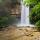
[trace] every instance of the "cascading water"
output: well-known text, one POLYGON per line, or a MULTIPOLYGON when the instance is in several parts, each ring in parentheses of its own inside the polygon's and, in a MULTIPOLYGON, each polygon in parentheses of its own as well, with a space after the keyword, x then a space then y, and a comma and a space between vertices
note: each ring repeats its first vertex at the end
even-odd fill
POLYGON ((21 11, 21 20, 20 24, 17 25, 20 26, 33 26, 35 25, 31 25, 29 19, 29 6, 27 6, 23 5, 23 2, 21 0, 21 8, 22 6, 21 11))
POLYGON ((23 2, 22 4, 21 15, 21 25, 28 26, 30 22, 29 21, 29 6, 27 6, 27 7, 23 5, 23 2))

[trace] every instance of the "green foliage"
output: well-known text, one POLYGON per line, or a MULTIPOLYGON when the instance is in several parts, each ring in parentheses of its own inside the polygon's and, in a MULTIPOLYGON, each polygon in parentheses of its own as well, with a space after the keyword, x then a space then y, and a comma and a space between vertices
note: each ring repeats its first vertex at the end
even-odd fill
POLYGON ((40 3, 39 3, 33 7, 30 14, 30 19, 31 23, 35 24, 39 19, 40 21, 40 3))
POLYGON ((40 19, 38 22, 37 21, 35 25, 38 26, 36 28, 39 32, 40 30, 40 19))
POLYGON ((40 19, 37 23, 36 21, 36 25, 40 28, 40 19))
POLYGON ((32 7, 38 3, 38 1, 36 0, 24 0, 24 4, 29 6, 32 7))

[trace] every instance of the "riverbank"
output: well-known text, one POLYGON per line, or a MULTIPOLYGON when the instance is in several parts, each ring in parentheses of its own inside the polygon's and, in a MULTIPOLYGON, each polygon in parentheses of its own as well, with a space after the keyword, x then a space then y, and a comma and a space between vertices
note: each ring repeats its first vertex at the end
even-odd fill
POLYGON ((0 40, 40 40, 40 32, 39 32, 33 28, 28 28, 30 27, 26 28, 28 27, 23 28, 25 27, 20 28, 14 27, 8 27, 10 28, 6 28, 4 31, 0 31, 0 40))

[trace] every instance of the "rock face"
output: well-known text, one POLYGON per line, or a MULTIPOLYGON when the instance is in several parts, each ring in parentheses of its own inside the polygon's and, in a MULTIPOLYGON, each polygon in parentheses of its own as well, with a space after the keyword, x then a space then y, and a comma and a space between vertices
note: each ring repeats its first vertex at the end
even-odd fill
POLYGON ((16 28, 12 27, 10 28, 4 30, 6 31, 0 31, 0 40, 40 40, 40 32, 38 32, 32 31, 35 29, 27 28, 18 28, 14 27, 16 28), (29 30, 28 31, 28 29, 29 29, 29 30))

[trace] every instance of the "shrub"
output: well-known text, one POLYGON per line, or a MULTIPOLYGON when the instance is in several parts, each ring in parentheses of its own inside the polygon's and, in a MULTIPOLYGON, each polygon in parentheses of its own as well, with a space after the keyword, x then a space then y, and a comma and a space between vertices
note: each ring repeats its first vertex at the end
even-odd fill
POLYGON ((38 26, 36 28, 39 32, 40 30, 40 19, 38 22, 37 21, 35 25, 38 26))
POLYGON ((30 20, 31 24, 35 24, 39 19, 40 21, 40 3, 39 3, 33 7, 30 14, 30 20))

